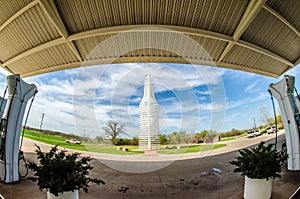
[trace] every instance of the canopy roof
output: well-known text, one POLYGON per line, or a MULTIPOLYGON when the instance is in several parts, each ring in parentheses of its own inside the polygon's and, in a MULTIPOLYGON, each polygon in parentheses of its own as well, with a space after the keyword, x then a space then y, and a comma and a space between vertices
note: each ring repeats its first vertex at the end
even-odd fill
POLYGON ((24 77, 65 69, 87 65, 117 63, 157 62, 188 63, 210 65, 236 69, 275 77, 279 76, 296 65, 300 62, 300 0, 295 0, 0 0, 0 66, 14 74, 20 74, 24 77))

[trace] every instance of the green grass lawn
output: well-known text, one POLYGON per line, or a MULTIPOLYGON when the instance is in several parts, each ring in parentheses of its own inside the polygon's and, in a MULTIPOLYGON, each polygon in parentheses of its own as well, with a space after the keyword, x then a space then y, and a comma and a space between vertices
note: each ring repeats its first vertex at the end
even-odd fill
POLYGON ((243 137, 244 137, 248 134, 245 133, 237 136, 227 137, 221 138, 220 142, 226 141, 233 140, 243 137))
POLYGON ((117 150, 117 146, 102 146, 96 143, 88 142, 81 142, 83 143, 79 145, 77 144, 69 144, 64 141, 67 139, 60 136, 49 135, 29 130, 25 130, 24 137, 37 141, 52 145, 58 145, 63 148, 67 148, 77 150, 95 152, 101 153, 116 154, 140 154, 144 152, 138 151, 131 151, 131 149, 136 149, 139 147, 137 146, 122 146, 129 149, 129 151, 127 152, 117 150))
POLYGON ((60 136, 56 136, 45 134, 42 133, 29 130, 25 130, 25 134, 24 135, 28 137, 30 136, 35 137, 37 137, 43 139, 53 140, 63 142, 65 142, 66 138, 60 136))
POLYGON ((186 153, 197 152, 211 150, 219 148, 224 147, 227 145, 225 144, 208 144, 206 145, 195 145, 182 147, 179 149, 167 149, 159 151, 158 152, 158 153, 163 154, 175 154, 186 153))
POLYGON ((128 152, 117 150, 117 146, 111 145, 113 146, 106 146, 100 145, 96 143, 89 142, 85 142, 84 144, 88 151, 101 153, 114 154, 141 154, 144 152, 140 151, 133 151, 130 149, 138 149, 138 146, 122 146, 120 147, 127 148, 130 150, 128 152))
POLYGON ((73 149, 78 150, 86 151, 87 150, 85 146, 81 144, 82 145, 78 145, 65 143, 66 138, 65 138, 58 136, 48 135, 32 131, 28 130, 25 130, 24 137, 37 141, 52 145, 59 145, 60 147, 73 149))
MULTIPOLYGON (((128 152, 117 150, 117 146, 111 145, 101 145, 97 143, 91 142, 83 142, 79 145, 75 144, 69 144, 65 142, 66 138, 59 136, 49 135, 29 130, 25 130, 24 137, 37 141, 52 145, 58 145, 63 148, 67 148, 77 150, 94 152, 110 154, 121 154, 128 155, 141 154, 144 152, 140 151, 136 151, 131 149, 138 149, 138 146, 121 146, 124 148, 128 148, 129 150, 128 152)), ((226 146, 226 144, 222 144, 208 145, 204 144, 204 145, 183 146, 179 149, 171 149, 159 150, 158 153, 163 154, 174 154, 187 153, 211 150, 226 146)))

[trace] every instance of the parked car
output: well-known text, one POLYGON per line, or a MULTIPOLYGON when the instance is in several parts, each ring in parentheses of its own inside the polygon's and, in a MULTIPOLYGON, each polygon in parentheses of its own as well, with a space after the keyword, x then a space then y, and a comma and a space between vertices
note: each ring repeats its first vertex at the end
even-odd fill
POLYGON ((64 142, 71 144, 81 144, 81 142, 79 140, 75 139, 68 140, 68 139, 64 142))
POLYGON ((247 134, 247 138, 255 137, 254 130, 250 131, 248 131, 247 134))
POLYGON ((272 133, 272 127, 267 127, 267 129, 266 129, 268 134, 272 133))
POLYGON ((277 132, 276 131, 276 126, 274 125, 272 126, 267 128, 267 133, 269 134, 277 132))
POLYGON ((204 141, 200 139, 198 139, 197 143, 200 144, 200 143, 204 143, 204 141))
POLYGON ((249 138, 259 136, 261 135, 261 132, 258 130, 250 130, 252 131, 248 131, 247 136, 249 138))
POLYGON ((257 130, 254 131, 254 136, 260 136, 261 135, 261 131, 257 130))

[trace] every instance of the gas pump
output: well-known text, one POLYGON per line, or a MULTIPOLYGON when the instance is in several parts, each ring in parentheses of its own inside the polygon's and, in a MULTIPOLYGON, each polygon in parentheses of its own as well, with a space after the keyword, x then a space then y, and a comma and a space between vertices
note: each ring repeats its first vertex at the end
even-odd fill
POLYGON ((286 142, 287 152, 289 156, 288 161, 288 170, 300 170, 300 133, 299 135, 300 129, 300 115, 299 108, 297 105, 298 96, 295 97, 294 91, 295 89, 294 85, 295 83, 295 77, 291 76, 285 75, 283 79, 279 82, 275 84, 269 84, 269 90, 272 96, 273 96, 277 99, 281 112, 284 123, 286 142))
POLYGON ((6 103, 6 99, 5 98, 4 99, 5 93, 3 97, 0 97, 0 118, 2 118, 2 117, 6 103))
POLYGON ((0 124, 0 180, 6 183, 10 183, 19 181, 19 144, 23 118, 25 111, 26 105, 29 99, 33 97, 37 92, 37 87, 33 84, 29 84, 25 82, 21 79, 19 75, 11 75, 7 77, 8 91, 8 96, 0 124))
POLYGON ((4 92, 3 97, 0 97, 0 120, 1 120, 4 110, 6 104, 6 100, 5 97, 8 87, 7 86, 4 92))

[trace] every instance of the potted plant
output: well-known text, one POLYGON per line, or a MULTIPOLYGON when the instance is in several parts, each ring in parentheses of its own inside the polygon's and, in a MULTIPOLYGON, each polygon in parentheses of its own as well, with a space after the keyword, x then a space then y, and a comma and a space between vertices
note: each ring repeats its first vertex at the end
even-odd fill
POLYGON ((273 144, 265 145, 265 142, 261 142, 257 147, 251 149, 247 149, 239 150, 240 155, 230 162, 231 164, 236 166, 233 172, 241 172, 241 176, 245 176, 244 193, 244 198, 248 199, 253 198, 268 199, 271 197, 272 185, 272 179, 275 179, 276 177, 280 178, 281 167, 284 162, 288 157, 286 150, 277 151, 273 144))
POLYGON ((39 161, 39 165, 34 162, 29 162, 28 167, 30 170, 34 171, 34 177, 29 177, 30 180, 37 181, 38 185, 41 190, 46 189, 47 191, 47 199, 54 198, 70 198, 79 199, 78 190, 83 188, 83 191, 87 192, 89 187, 88 183, 102 184, 106 184, 101 180, 97 179, 88 177, 89 171, 93 168, 89 163, 92 159, 89 157, 83 157, 79 158, 79 153, 66 154, 67 150, 58 150, 56 146, 51 148, 49 152, 42 152, 39 146, 36 145, 37 149, 36 150, 37 158, 39 161))

